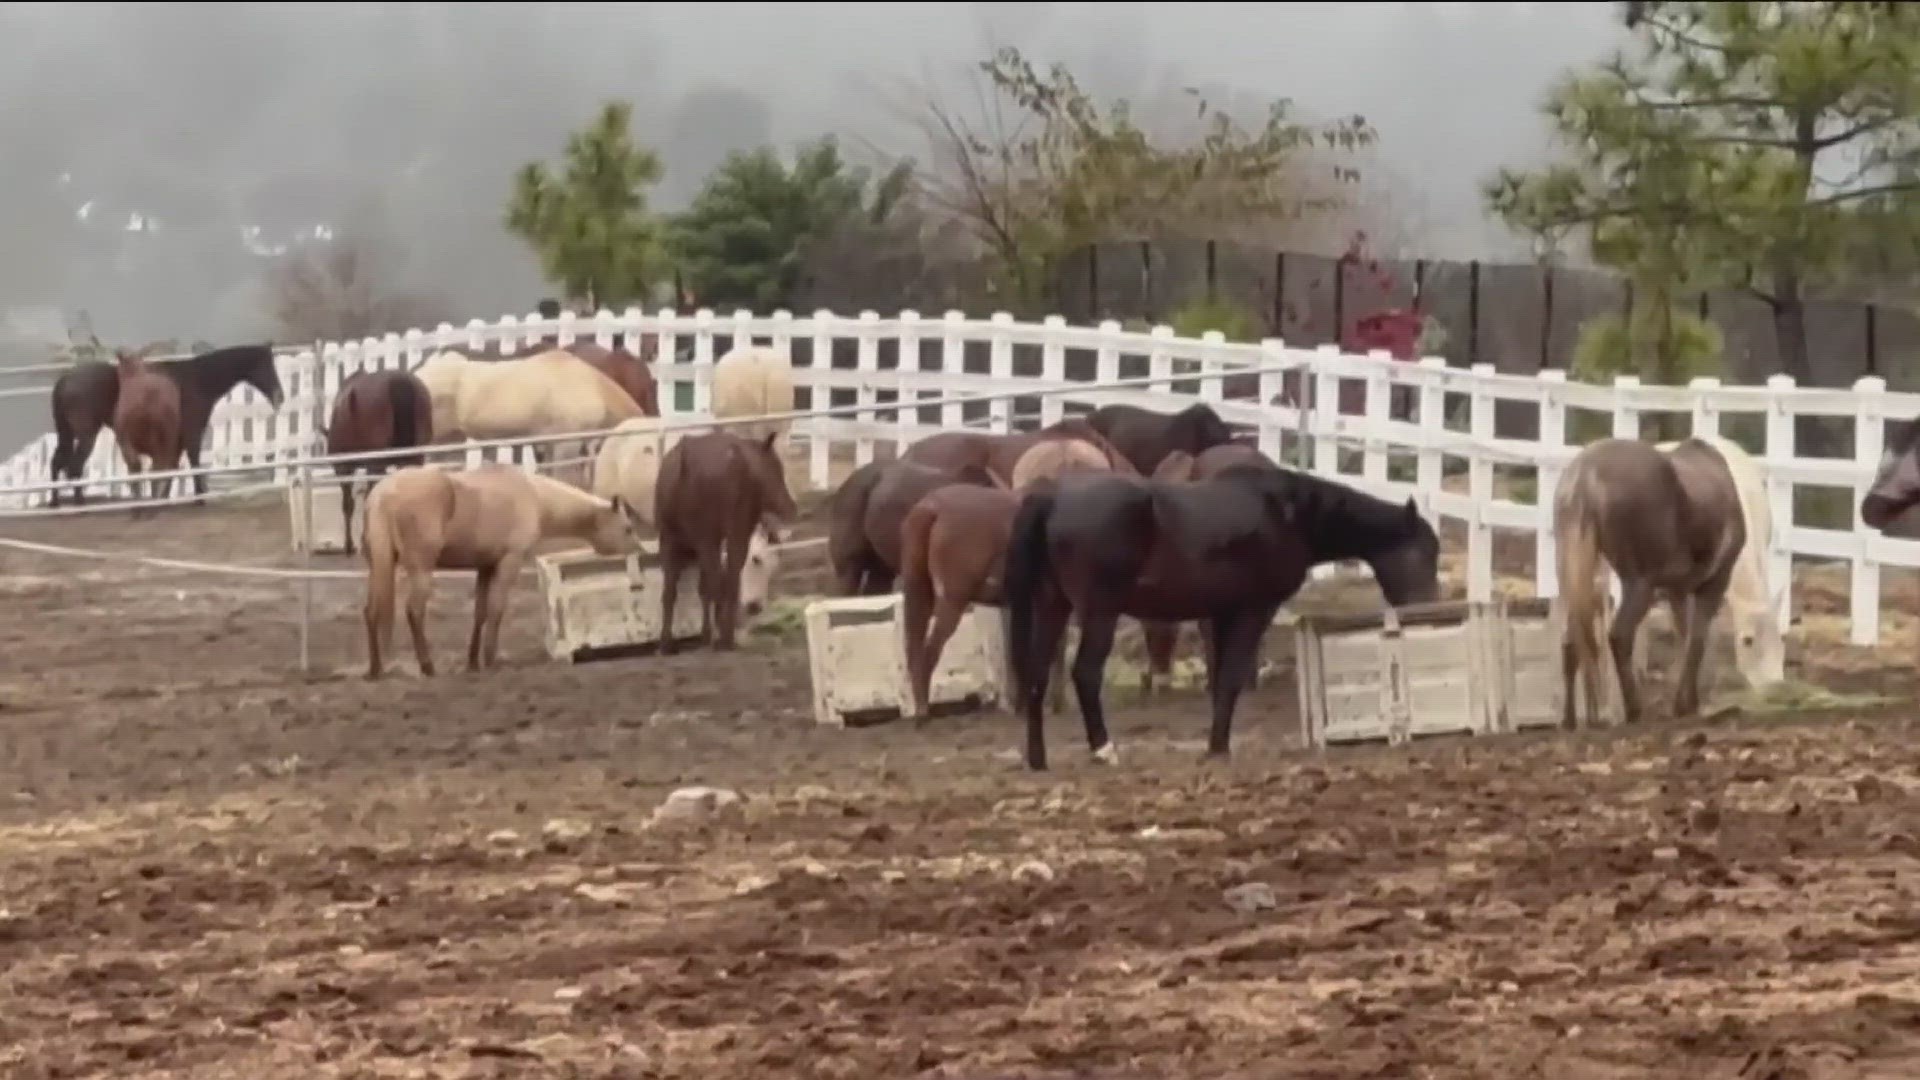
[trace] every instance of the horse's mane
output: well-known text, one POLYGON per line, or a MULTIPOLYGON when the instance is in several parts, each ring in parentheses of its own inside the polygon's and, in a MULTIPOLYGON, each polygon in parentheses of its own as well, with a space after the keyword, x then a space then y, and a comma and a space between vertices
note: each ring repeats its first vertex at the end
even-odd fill
POLYGON ((164 363, 162 367, 178 380, 202 389, 221 390, 232 387, 263 362, 271 368, 274 362, 273 349, 270 344, 249 344, 218 348, 186 359, 164 363))
POLYGON ((1425 519, 1408 513, 1407 504, 1383 499, 1339 482, 1271 464, 1246 462, 1231 464, 1215 475, 1219 479, 1233 478, 1252 483, 1276 495, 1293 508, 1296 524, 1311 536, 1329 536, 1334 533, 1344 534, 1350 543, 1369 548, 1372 542, 1399 540, 1418 530, 1432 531, 1425 519))

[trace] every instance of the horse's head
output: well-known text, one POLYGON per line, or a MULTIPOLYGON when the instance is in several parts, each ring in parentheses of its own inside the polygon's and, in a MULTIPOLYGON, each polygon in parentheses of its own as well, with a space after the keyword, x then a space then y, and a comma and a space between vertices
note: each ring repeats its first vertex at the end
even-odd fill
POLYGON ((1874 481, 1860 503, 1859 512, 1864 523, 1875 530, 1883 530, 1897 517, 1920 502, 1920 418, 1888 427, 1885 446, 1874 481))
POLYGON ((752 481, 760 497, 763 515, 784 522, 790 522, 798 515, 797 507, 787 484, 784 465, 776 448, 779 438, 779 430, 768 432, 759 438, 739 440, 746 449, 745 459, 748 464, 752 481))
POLYGON ((243 376, 244 381, 269 400, 276 410, 284 404, 285 396, 278 376, 276 360, 271 346, 263 346, 254 360, 250 363, 243 376))
POLYGON ((590 545, 597 554, 604 556, 625 555, 638 549, 643 521, 638 511, 621 495, 614 495, 605 506, 596 511, 588 537, 590 545))
POLYGON ((1388 604, 1395 607, 1435 601, 1439 598, 1439 568, 1440 542, 1437 532, 1421 515, 1411 498, 1402 505, 1391 509, 1375 528, 1358 533, 1367 547, 1360 557, 1369 564, 1388 604))
POLYGON ((778 551, 772 546, 778 536, 764 526, 752 534, 745 563, 742 570, 739 594, 743 612, 749 618, 757 616, 764 610, 771 593, 772 580, 778 566, 778 551))
POLYGON ((1233 441, 1233 431, 1207 403, 1201 402, 1191 406, 1174 415, 1168 426, 1168 448, 1180 449, 1196 455, 1210 448, 1233 441))

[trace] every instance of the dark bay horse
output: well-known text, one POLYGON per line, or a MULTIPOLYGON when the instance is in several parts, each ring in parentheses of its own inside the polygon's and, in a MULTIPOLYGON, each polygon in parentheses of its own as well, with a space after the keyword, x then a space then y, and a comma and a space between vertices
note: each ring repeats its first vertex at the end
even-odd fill
POLYGON ((1252 673, 1263 638, 1281 604, 1297 593, 1315 563, 1354 558, 1366 561, 1395 607, 1437 598, 1439 538, 1410 500, 1402 506, 1318 477, 1260 465, 1238 465, 1204 481, 1184 482, 1111 475, 1070 476, 1027 493, 1015 518, 1003 577, 1005 604, 1010 609, 1009 652, 1027 721, 1027 762, 1035 771, 1047 768, 1042 718, 1048 668, 1070 615, 1078 615, 1081 635, 1071 671, 1089 743, 1098 761, 1117 759, 1105 722, 1101 695, 1104 670, 1120 615, 1163 621, 1207 620, 1211 630, 1209 671, 1213 710, 1208 755, 1228 754, 1234 705, 1252 673))
POLYGON ((1641 709, 1631 657, 1638 629, 1656 599, 1667 599, 1686 645, 1673 704, 1675 716, 1690 716, 1699 709, 1699 678, 1708 632, 1725 599, 1748 533, 1739 484, 1721 451, 1700 439, 1686 439, 1667 452, 1640 440, 1609 438, 1590 443, 1567 464, 1555 493, 1553 507, 1558 579, 1565 609, 1563 637, 1563 727, 1576 726, 1575 676, 1583 672, 1590 723, 1597 720, 1600 708, 1599 631, 1606 586, 1597 578, 1601 559, 1621 580, 1621 601, 1607 634, 1627 722, 1638 720, 1641 709))
POLYGON ((832 495, 827 553, 842 596, 879 595, 890 592, 901 564, 901 526, 908 512, 927 494, 951 484, 1005 487, 985 466, 969 462, 949 471, 903 459, 873 463, 857 468, 832 495))
POLYGON ((1895 520, 1920 503, 1920 419, 1903 422, 1888 421, 1885 432, 1885 448, 1872 484, 1858 507, 1862 520, 1869 528, 1884 532, 1895 520))
MULTIPOLYGON (((115 365, 97 361, 82 361, 60 375, 52 387, 51 401, 56 441, 50 465, 50 480, 57 482, 64 477, 76 481, 72 494, 77 503, 84 503, 84 472, 100 431, 111 426, 119 392, 119 374, 115 365)), ((56 487, 50 494, 51 506, 60 506, 60 491, 56 487)))
POLYGON ((1212 447, 1231 442, 1234 433, 1208 404, 1201 401, 1177 413, 1169 414, 1131 405, 1109 405, 1096 410, 1086 418, 1088 423, 1125 456, 1141 476, 1151 476, 1168 453, 1179 450, 1195 457, 1212 447))
POLYGON ((1011 486, 1013 469, 1023 454, 1039 442, 1052 439, 1080 439, 1102 450, 1116 470, 1130 473, 1136 471, 1120 452, 1084 418, 1069 417, 1033 432, 996 433, 973 431, 950 431, 937 433, 910 444, 900 458, 951 472, 970 464, 989 470, 1002 484, 1011 486))
MULTIPOLYGON (((329 456, 430 445, 432 441, 432 399, 425 385, 414 375, 400 370, 360 371, 344 381, 334 400, 326 433, 326 451, 329 456)), ((361 459, 349 458, 333 463, 334 475, 346 479, 340 486, 346 554, 354 553, 353 529, 354 483, 351 476, 360 471, 373 478, 395 469, 424 464, 424 454, 361 459)))
MULTIPOLYGON (((270 344, 252 344, 220 348, 182 360, 156 364, 155 369, 171 377, 179 387, 181 428, 184 452, 192 468, 200 468, 202 446, 214 406, 239 384, 245 382, 268 399, 276 411, 284 402, 284 392, 278 377, 273 349, 270 344)), ((207 476, 197 475, 191 478, 196 496, 204 496, 207 489, 207 476)))
MULTIPOLYGON (((697 563, 703 616, 702 639, 717 650, 733 650, 740 605, 740 581, 755 530, 772 520, 791 522, 797 512, 775 444, 778 432, 749 440, 723 430, 681 437, 662 459, 655 493, 662 585, 662 653, 672 653, 677 647, 671 632, 680 579, 686 568, 697 563)), ((769 527, 768 539, 777 539, 769 527)))

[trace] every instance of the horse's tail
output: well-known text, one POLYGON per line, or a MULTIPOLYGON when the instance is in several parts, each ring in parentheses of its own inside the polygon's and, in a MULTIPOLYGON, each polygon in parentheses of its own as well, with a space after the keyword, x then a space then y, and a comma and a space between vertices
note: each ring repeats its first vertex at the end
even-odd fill
POLYGON ((1013 675, 1016 692, 1024 703, 1030 686, 1037 685, 1034 676, 1044 671, 1052 657, 1034 657, 1035 610, 1048 577, 1047 524, 1057 496, 1050 485, 1026 494, 1018 509, 1010 531, 1003 575, 1003 606, 1007 614, 1007 643, 1009 668, 1013 675))
POLYGON ((1592 511, 1579 492, 1582 477, 1569 477, 1573 483, 1556 498, 1555 518, 1565 523, 1556 536, 1556 572, 1563 605, 1566 637, 1581 654, 1584 662, 1590 662, 1599 649, 1598 630, 1601 619, 1601 600, 1604 588, 1597 580, 1601 559, 1598 533, 1592 511))
POLYGON ((362 535, 362 547, 368 575, 368 588, 365 617, 369 635, 377 635, 383 640, 390 631, 395 613, 395 600, 397 557, 396 521, 386 508, 382 486, 377 483, 366 497, 362 535))
POLYGON ((833 494, 830 506, 827 544, 829 561, 843 589, 850 595, 858 594, 861 578, 858 571, 867 564, 869 547, 864 528, 866 509, 873 490, 883 475, 883 467, 877 463, 870 463, 854 471, 833 494))

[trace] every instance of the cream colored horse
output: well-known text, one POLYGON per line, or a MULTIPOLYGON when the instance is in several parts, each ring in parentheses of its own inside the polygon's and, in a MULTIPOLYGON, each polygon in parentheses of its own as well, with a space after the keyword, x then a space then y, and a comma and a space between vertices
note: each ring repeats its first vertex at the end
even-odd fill
MULTIPOLYGON (((767 346, 747 346, 730 350, 715 363, 711 383, 711 412, 716 419, 765 415, 795 411, 795 397, 790 360, 779 351, 767 346)), ((779 433, 774 445, 776 452, 784 453, 791 420, 729 425, 723 429, 746 439, 756 439, 771 431, 779 433)))
MULTIPOLYGON (((553 349, 528 357, 484 362, 450 350, 434 355, 412 372, 426 385, 433 399, 433 432, 438 443, 527 437, 609 429, 625 420, 644 416, 644 411, 622 387, 590 363, 564 350, 553 349)), ((584 457, 585 443, 538 448, 534 456, 540 461, 584 457)))
MULTIPOLYGON (((683 427, 671 430, 660 430, 664 422, 658 418, 637 418, 621 422, 602 443, 593 462, 591 491, 602 498, 619 498, 633 510, 636 520, 657 534, 656 493, 661 463, 667 452, 682 436, 702 430, 683 427)), ((742 610, 750 618, 764 610, 778 566, 778 553, 762 528, 753 533, 742 572, 740 589, 742 610)))
POLYGON ((368 679, 378 679, 383 674, 382 653, 393 628, 396 571, 404 571, 408 578, 407 616, 420 672, 431 677, 435 672, 425 634, 425 620, 435 569, 473 569, 476 573, 473 627, 468 650, 469 670, 497 663, 499 630, 513 583, 537 543, 552 536, 584 540, 600 555, 621 555, 636 549, 635 514, 622 498, 603 499, 565 483, 505 464, 488 464, 463 472, 415 466, 391 472, 374 486, 367 500, 363 547, 368 568, 368 594, 364 612, 369 654, 368 679))

